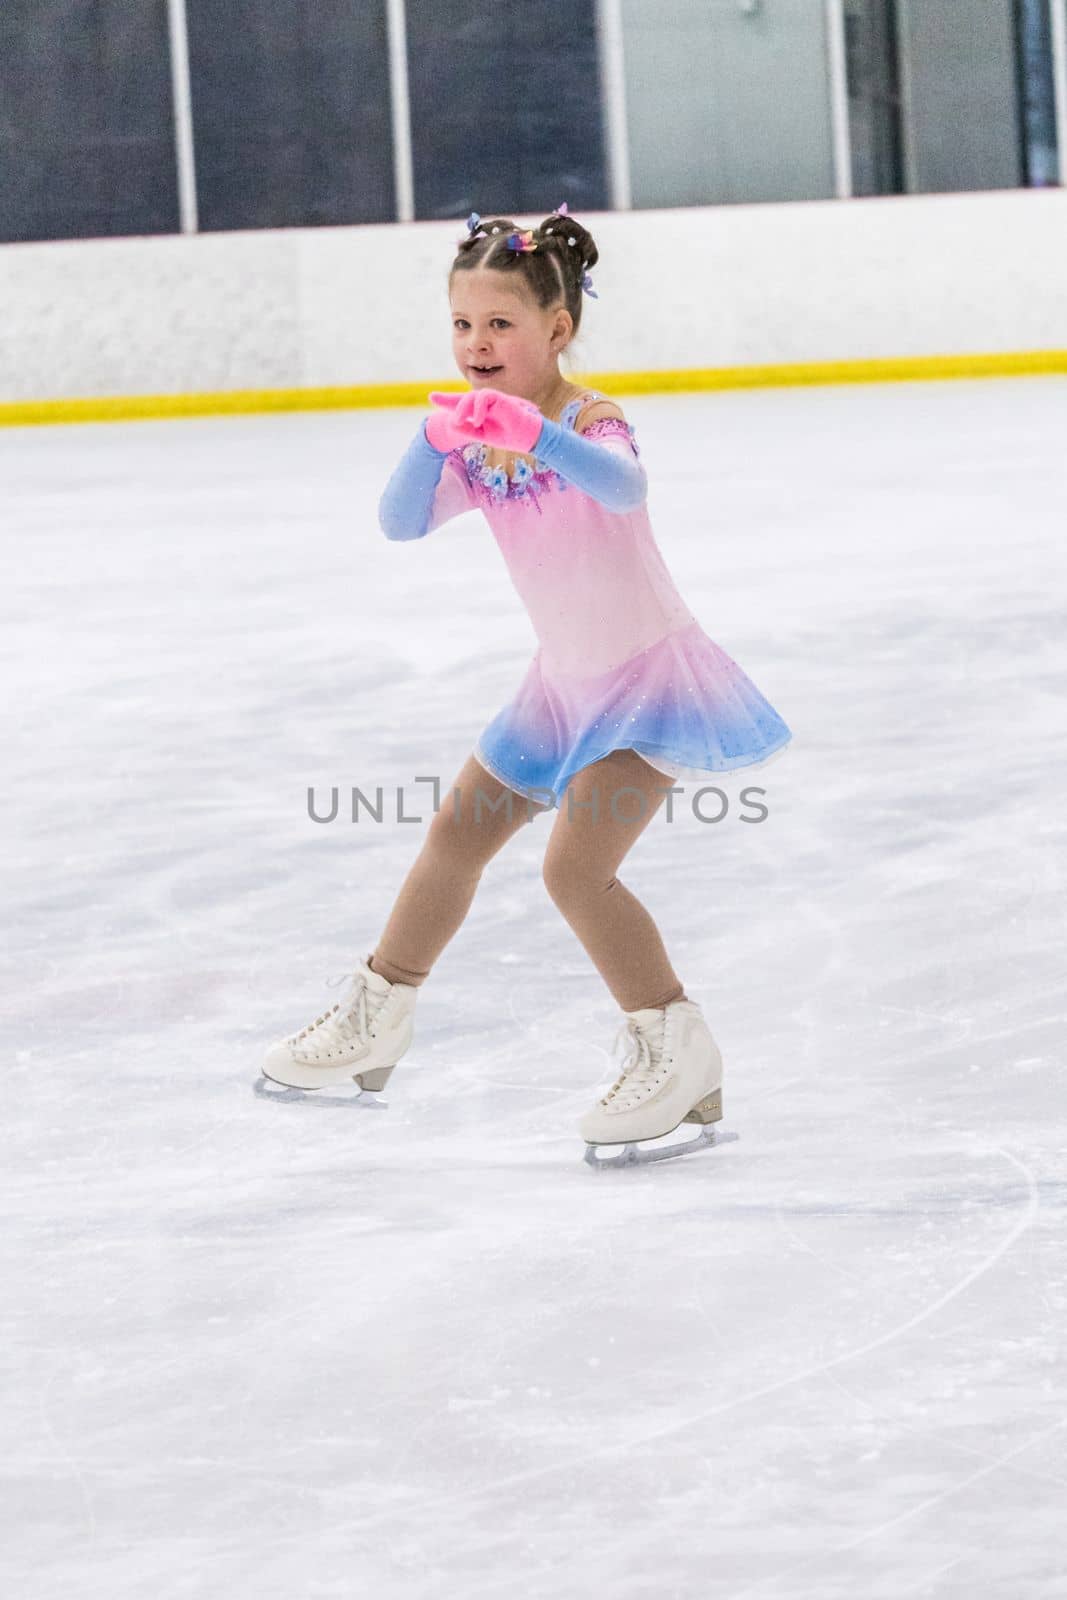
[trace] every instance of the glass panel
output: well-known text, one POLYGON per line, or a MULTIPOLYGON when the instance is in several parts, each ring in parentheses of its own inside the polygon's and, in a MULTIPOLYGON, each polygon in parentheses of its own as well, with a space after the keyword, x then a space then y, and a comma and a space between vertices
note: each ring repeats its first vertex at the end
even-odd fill
POLYGON ((1019 69, 1019 92, 1022 128, 1024 181, 1030 186, 1056 185, 1059 180, 1057 146, 1051 22, 1048 0, 1016 0, 1016 23, 1019 69))
POLYGON ((200 227, 204 230, 377 222, 395 219, 388 56, 385 0, 187 0, 192 98, 200 227))
POLYGON ((906 186, 909 192, 944 192, 1018 187, 1022 180, 1021 144, 1013 0, 912 0, 897 0, 903 113, 902 127, 906 186))
POLYGON ((622 0, 633 203, 644 207, 833 197, 834 191, 828 55, 823 4, 802 0, 674 0, 666 27, 662 0, 622 0))
POLYGON ((603 142, 594 0, 531 0, 503 5, 487 0, 408 0, 407 21, 416 215, 421 219, 464 218, 474 209, 484 216, 548 213, 564 200, 575 214, 608 206, 603 142))
POLYGON ((162 3, 135 7, 125 0, 4 0, 0 14, 0 241, 20 241, 163 233, 179 228, 166 15, 162 3))
POLYGON ((845 0, 845 28, 853 195, 862 196, 897 193, 904 187, 900 138, 901 101, 897 67, 895 0, 845 0))

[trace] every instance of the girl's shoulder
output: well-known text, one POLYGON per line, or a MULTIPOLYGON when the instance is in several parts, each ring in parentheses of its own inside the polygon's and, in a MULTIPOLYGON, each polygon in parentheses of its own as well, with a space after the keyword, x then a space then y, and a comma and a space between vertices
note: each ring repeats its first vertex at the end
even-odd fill
POLYGON ((571 427, 575 432, 583 433, 596 422, 611 419, 625 423, 624 413, 617 403, 598 390, 586 389, 575 396, 564 409, 560 420, 571 427))
POLYGON ((592 441, 604 438, 617 438, 628 444, 634 456, 640 458, 640 450, 633 425, 628 422, 620 406, 600 391, 587 389, 574 398, 564 410, 560 421, 569 426, 592 441))

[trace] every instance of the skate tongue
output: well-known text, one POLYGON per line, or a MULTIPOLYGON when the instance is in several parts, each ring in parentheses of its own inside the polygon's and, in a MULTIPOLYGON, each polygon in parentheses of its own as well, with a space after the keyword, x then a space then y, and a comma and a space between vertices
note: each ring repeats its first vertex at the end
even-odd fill
POLYGON ((383 996, 389 993, 392 986, 390 982, 369 966, 370 955, 360 959, 358 965, 358 971, 365 975, 365 981, 372 991, 383 996))
POLYGON ((625 1013, 628 1019, 633 1020, 640 1028, 647 1028, 664 1019, 665 1014, 663 1008, 645 1008, 625 1013))

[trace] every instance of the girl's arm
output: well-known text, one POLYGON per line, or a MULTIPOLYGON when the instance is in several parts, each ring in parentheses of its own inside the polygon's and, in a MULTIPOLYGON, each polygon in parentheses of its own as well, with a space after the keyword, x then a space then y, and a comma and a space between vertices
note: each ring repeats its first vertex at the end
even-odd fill
POLYGON ((450 457, 451 452, 442 452, 432 446, 426 436, 424 418, 405 454, 396 467, 381 497, 378 510, 379 524, 386 537, 392 540, 409 540, 423 537, 451 518, 475 507, 465 469, 450 457))
POLYGON ((545 419, 532 453, 562 476, 612 511, 627 512, 637 509, 647 498, 647 474, 631 445, 616 434, 589 440, 580 433, 564 428, 558 423, 545 419))

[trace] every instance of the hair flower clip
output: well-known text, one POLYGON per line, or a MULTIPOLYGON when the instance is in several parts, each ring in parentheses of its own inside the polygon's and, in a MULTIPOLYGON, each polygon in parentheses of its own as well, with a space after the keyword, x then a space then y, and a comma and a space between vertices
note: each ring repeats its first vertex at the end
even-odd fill
POLYGON ((598 296, 592 287, 592 279, 590 274, 586 272, 583 277, 582 282, 582 288, 584 292, 593 298, 598 298, 598 296))
POLYGON ((517 253, 536 251, 537 243, 532 230, 526 230, 508 235, 507 246, 517 253))
POLYGON ((465 238, 458 240, 457 243, 462 244, 474 237, 479 233, 485 231, 481 227, 481 220, 480 215, 476 212, 472 211, 467 220, 468 233, 465 238))

